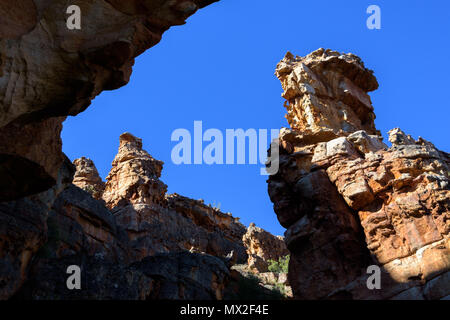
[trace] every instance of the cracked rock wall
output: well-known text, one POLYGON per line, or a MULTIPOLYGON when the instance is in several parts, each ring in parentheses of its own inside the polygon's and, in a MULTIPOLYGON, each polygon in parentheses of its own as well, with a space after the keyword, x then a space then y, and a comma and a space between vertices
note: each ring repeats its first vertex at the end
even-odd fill
POLYGON ((280 135, 280 172, 268 179, 268 190, 280 223, 286 228, 286 243, 291 253, 289 280, 297 299, 443 299, 450 294, 449 270, 450 264, 449 232, 450 228, 449 154, 439 150, 431 143, 421 138, 416 141, 397 128, 389 131, 390 149, 384 144, 374 124, 375 115, 368 93, 378 88, 378 83, 371 70, 367 69, 358 56, 320 49, 304 57, 296 57, 290 53, 278 64, 276 74, 282 84, 286 100, 287 116, 291 129, 283 128, 280 135), (375 264, 382 268, 381 290, 369 290, 366 285, 366 267, 375 264))

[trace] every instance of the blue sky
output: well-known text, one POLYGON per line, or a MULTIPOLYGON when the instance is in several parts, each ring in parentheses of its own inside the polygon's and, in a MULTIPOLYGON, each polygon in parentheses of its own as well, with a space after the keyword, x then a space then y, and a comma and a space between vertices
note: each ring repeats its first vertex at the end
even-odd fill
POLYGON ((301 57, 321 47, 360 55, 368 68, 373 69, 381 87, 371 95, 377 117, 376 124, 385 137, 388 130, 398 126, 415 138, 419 136, 431 141, 440 149, 450 152, 449 129, 450 104, 448 100, 450 67, 450 1, 378 1, 348 0, 344 1, 256 0, 223 0, 196 13, 184 26, 174 27, 164 34, 162 42, 137 58, 130 84, 120 89, 102 93, 83 114, 65 120, 63 132, 63 150, 71 160, 83 156, 93 159, 102 177, 106 178, 117 150, 119 134, 128 131, 143 139, 144 147, 152 156, 165 162, 161 179, 168 185, 169 193, 177 193, 214 204, 220 203, 222 211, 230 211, 246 225, 253 222, 275 234, 281 234, 285 231, 278 223, 267 193, 266 177, 259 175, 260 165, 174 165, 171 160, 171 151, 176 143, 171 141, 171 133, 179 127, 193 131, 194 120, 202 120, 204 128, 231 129, 237 128, 274 129, 287 126, 280 84, 274 75, 275 66, 288 50, 301 57), (366 26, 366 9, 371 3, 381 7, 381 30, 369 30, 366 26))

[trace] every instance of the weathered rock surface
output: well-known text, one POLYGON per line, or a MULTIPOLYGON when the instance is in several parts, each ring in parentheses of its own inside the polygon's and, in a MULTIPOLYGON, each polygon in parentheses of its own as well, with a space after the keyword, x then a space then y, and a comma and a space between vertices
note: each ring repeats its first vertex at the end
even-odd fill
POLYGON ((47 220, 48 239, 35 256, 28 273, 27 279, 14 295, 16 299, 50 300, 94 299, 99 300, 110 299, 133 300, 158 299, 221 299, 229 276, 229 271, 224 259, 205 254, 192 253, 186 250, 182 252, 159 253, 143 259, 133 252, 131 242, 125 229, 117 223, 114 215, 104 206, 104 202, 93 199, 90 194, 73 185, 65 189, 56 200, 47 220), (81 290, 68 290, 66 285, 67 275, 66 268, 72 265, 78 266, 82 269, 81 290))
POLYGON ((50 300, 77 300, 81 299, 98 300, 111 300, 185 299, 190 300, 197 299, 201 300, 222 299, 223 290, 228 280, 229 272, 223 261, 214 256, 185 252, 161 254, 149 257, 130 265, 109 261, 100 256, 92 256, 81 253, 57 259, 43 259, 34 265, 31 274, 31 278, 15 296, 16 299, 50 300), (66 286, 67 273, 66 268, 71 265, 81 266, 82 271, 81 290, 68 290, 66 286))
MULTIPOLYGON (((236 263, 245 263, 247 259, 247 250, 264 261, 277 258, 287 252, 282 240, 255 226, 248 230, 230 213, 223 213, 200 200, 194 200, 176 194, 166 195, 167 187, 160 179, 163 163, 150 156, 142 147, 142 140, 128 133, 120 135, 119 151, 113 162, 106 184, 100 178, 92 160, 84 158, 76 159, 72 164, 67 158, 59 177, 59 183, 51 190, 42 194, 0 204, 0 218, 3 222, 1 231, 0 298, 36 299, 221 299, 225 297, 230 279, 230 267, 236 263), (82 273, 82 290, 67 290, 67 267, 72 265, 80 266, 82 273), (243 238, 248 240, 244 245, 243 238)), ((271 289, 263 289, 263 297, 270 297, 271 289)))
POLYGON ((64 164, 60 170, 59 178, 56 185, 47 191, 38 194, 8 202, 0 202, 0 300, 8 298, 17 291, 26 280, 28 272, 30 268, 30 264, 35 255, 47 241, 47 223, 48 213, 52 205, 59 195, 67 186, 71 184, 74 169, 69 159, 66 158, 64 164))
POLYGON ((101 199, 105 186, 95 166, 94 162, 90 159, 83 157, 72 161, 76 168, 75 174, 73 180, 73 184, 82 189, 88 192, 96 199, 101 199))
POLYGON ((110 300, 144 300, 148 298, 152 291, 152 279, 144 275, 144 273, 127 265, 109 261, 96 256, 90 256, 80 252, 80 253, 69 255, 57 258, 40 258, 34 263, 29 275, 29 279, 12 298, 19 300, 110 300), (66 284, 68 276, 67 272, 67 268, 73 265, 81 267, 81 290, 69 290, 66 284))
POLYGON ((307 140, 325 141, 362 129, 371 134, 378 134, 373 123, 375 117, 368 92, 378 89, 378 83, 371 70, 366 69, 360 58, 352 54, 342 54, 329 50, 319 49, 304 57, 294 57, 289 51, 277 67, 276 74, 282 84, 284 91, 283 96, 286 100, 285 105, 288 111, 287 118, 291 128, 299 132, 307 140))
MULTIPOLYGON (((67 2, 40 0, 12 1, 4 0, 0 4, 0 104, 0 300, 14 295, 38 299, 77 297, 66 292, 65 281, 67 264, 77 262, 89 271, 84 282, 91 287, 77 296, 85 298, 146 298, 151 290, 147 277, 141 272, 130 271, 130 264, 134 258, 127 232, 116 221, 102 201, 94 200, 89 193, 99 200, 103 192, 103 184, 93 164, 85 158, 75 162, 77 169, 74 183, 90 192, 84 192, 71 184, 74 168, 62 152, 60 134, 65 116, 78 114, 88 107, 92 99, 104 90, 111 90, 127 84, 130 76, 135 57, 159 42, 163 33, 172 26, 184 24, 187 17, 215 0, 169 1, 145 0, 121 1, 79 1, 75 4, 81 8, 81 30, 69 30, 66 25, 67 2), (126 279, 117 280, 114 278, 123 273, 129 275, 126 279), (96 283, 100 278, 104 283, 96 283)), ((219 277, 215 285, 225 277, 219 277)))
POLYGON ((230 273, 231 279, 227 285, 225 292, 225 299, 234 300, 287 300, 292 298, 292 290, 287 281, 287 275, 283 273, 266 272, 260 273, 252 271, 247 264, 238 264, 231 267, 231 271, 230 273))
POLYGON ((275 236, 251 223, 243 237, 243 242, 247 249, 248 259, 247 263, 250 269, 260 273, 268 272, 269 260, 273 260, 278 261, 280 258, 290 254, 282 237, 275 236))
POLYGON ((65 156, 61 151, 62 145, 60 135, 62 128, 62 121, 66 118, 62 117, 58 117, 27 123, 11 123, 0 128, 0 201, 16 200, 20 198, 48 190, 56 184, 65 156))
POLYGON ((175 299, 198 300, 221 300, 224 298, 223 293, 229 277, 229 270, 225 263, 219 258, 207 254, 184 252, 177 253, 164 253, 149 257, 132 265, 132 267, 143 272, 149 278, 154 279, 153 282, 152 292, 149 298, 158 299, 175 299))
POLYGON ((126 84, 130 76, 134 58, 160 41, 163 33, 172 26, 184 24, 186 19, 200 8, 216 1, 202 0, 149 1, 139 0, 123 2, 124 1, 78 1, 82 16, 81 30, 69 30, 66 24, 67 1, 30 0, 23 3, 8 0, 2 2, 0 9, 3 17, 1 23, 1 39, 0 46, 2 55, 1 84, 0 98, 2 112, 0 118, 0 127, 17 119, 22 118, 74 115, 82 111, 89 105, 91 100, 103 90, 115 89, 126 84))
POLYGON ((177 0, 171 1, 149 0, 118 1, 82 0, 75 3, 81 8, 81 30, 69 30, 66 23, 68 3, 63 0, 33 0, 19 1, 3 0, 0 4, 0 89, 0 179, 0 201, 13 200, 47 190, 56 184, 58 172, 63 162, 60 138, 61 125, 65 116, 78 114, 86 109, 94 98, 104 90, 112 90, 127 84, 131 75, 134 58, 159 42, 164 32, 172 26, 184 24, 187 18, 201 8, 216 0, 177 0))
POLYGON ((193 200, 176 194, 166 195, 167 186, 160 179, 163 163, 150 156, 142 147, 142 140, 128 133, 124 133, 120 137, 119 151, 112 164, 112 168, 108 176, 103 197, 107 205, 111 209, 119 224, 125 228, 128 233, 137 257, 141 258, 160 252, 170 252, 184 250, 192 250, 198 252, 203 252, 220 257, 224 257, 232 251, 238 256, 238 261, 246 260, 245 248, 241 240, 246 228, 240 223, 238 219, 206 205, 201 201, 193 200))
POLYGON ((129 133, 125 133, 120 136, 119 143, 119 151, 112 163, 112 168, 107 178, 103 198, 109 208, 113 208, 119 205, 130 204, 161 204, 165 202, 165 194, 167 190, 167 186, 159 180, 164 162, 155 159, 142 149, 142 140, 129 133))
POLYGON ((449 233, 450 227, 449 155, 435 148, 433 144, 420 138, 416 141, 397 128, 390 131, 391 149, 384 145, 373 121, 375 117, 368 92, 379 87, 372 71, 366 69, 359 58, 351 54, 342 54, 328 50, 320 49, 302 58, 288 53, 278 66, 276 73, 282 84, 288 113, 287 118, 292 129, 282 129, 280 136, 280 171, 268 179, 269 194, 280 222, 286 229, 286 243, 291 253, 289 279, 296 298, 307 299, 337 298, 372 299, 406 298, 411 299, 439 299, 449 295, 450 287, 446 275, 450 269, 449 233), (381 290, 368 290, 366 283, 367 277, 366 268, 373 263, 383 268, 381 290))
POLYGON ((90 193, 82 190, 74 185, 71 185, 62 192, 54 203, 47 219, 48 235, 48 239, 46 245, 40 250, 44 257, 58 259, 73 255, 81 252, 86 255, 100 257, 111 262, 122 263, 127 263, 133 260, 129 249, 129 239, 124 229, 117 223, 115 218, 102 202, 93 199, 90 193))
POLYGON ((245 261, 247 257, 242 237, 246 230, 238 219, 197 201, 176 194, 166 195, 167 186, 159 180, 163 164, 142 150, 142 142, 128 133, 121 137, 120 149, 105 185, 101 179, 92 161, 85 158, 74 160, 76 171, 61 151, 60 133, 66 116, 79 114, 90 105, 91 100, 103 91, 119 88, 129 81, 135 57, 160 41, 163 33, 172 26, 184 24, 187 17, 216 0, 187 0, 79 1, 75 4, 81 8, 81 30, 69 30, 66 24, 67 1, 30 0, 17 2, 5 0, 0 5, 0 147, 0 299, 13 297, 35 299, 135 299, 158 298, 200 299, 221 298, 228 275, 228 267, 236 261, 245 261), (77 293, 69 292, 65 286, 66 269, 69 264, 80 265, 83 270, 85 288, 77 293))

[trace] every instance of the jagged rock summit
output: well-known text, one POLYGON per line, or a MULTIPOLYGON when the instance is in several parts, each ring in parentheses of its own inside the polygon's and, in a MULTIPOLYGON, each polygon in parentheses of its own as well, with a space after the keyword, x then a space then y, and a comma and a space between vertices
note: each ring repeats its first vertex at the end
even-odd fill
POLYGON ((392 147, 386 146, 374 124, 373 106, 367 93, 377 88, 378 84, 371 70, 367 69, 358 56, 320 49, 304 57, 295 57, 290 53, 278 64, 276 73, 282 84, 286 100, 287 116, 291 129, 283 128, 280 135, 280 171, 268 179, 268 191, 279 221, 286 229, 285 240, 290 253, 289 279, 295 298, 308 299, 445 299, 450 293, 450 246, 449 237, 450 225, 449 154, 439 150, 431 143, 420 138, 416 141, 397 128, 390 131, 389 136, 392 147), (382 270, 380 291, 367 288, 367 268, 371 265, 379 266, 382 270))
POLYGON ((253 223, 251 223, 243 237, 243 241, 247 249, 248 259, 247 263, 250 270, 253 270, 260 273, 268 271, 269 262, 270 260, 277 261, 281 258, 289 254, 284 241, 282 237, 273 235, 263 229, 258 227, 253 223))
MULTIPOLYGON (((213 207, 205 205, 202 201, 190 199, 176 194, 167 195, 167 186, 160 179, 163 166, 163 162, 153 158, 147 151, 143 150, 142 140, 129 133, 123 133, 119 139, 119 150, 112 163, 112 168, 106 179, 104 190, 101 194, 101 198, 114 215, 116 220, 127 231, 137 260, 159 252, 171 252, 183 250, 192 250, 206 253, 220 257, 225 257, 233 251, 239 262, 247 260, 246 249, 242 242, 242 238, 246 231, 246 227, 230 214, 223 213, 213 207)), ((82 188, 94 190, 95 185, 86 188, 86 181, 79 182, 74 180, 74 184, 82 188)), ((83 159, 76 159, 75 163, 83 162, 83 159)))

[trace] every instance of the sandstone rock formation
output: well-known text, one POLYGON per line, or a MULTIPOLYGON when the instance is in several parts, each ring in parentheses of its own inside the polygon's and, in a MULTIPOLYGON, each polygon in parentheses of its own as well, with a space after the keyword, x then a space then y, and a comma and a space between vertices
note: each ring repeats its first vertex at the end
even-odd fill
POLYGON ((229 275, 229 269, 223 261, 215 257, 206 254, 185 252, 171 253, 159 254, 155 256, 148 257, 132 265, 133 268, 140 270, 148 277, 153 280, 152 292, 149 298, 160 299, 208 300, 213 299, 222 300, 226 284, 227 284, 229 275))
POLYGON ((391 149, 384 145, 373 121, 375 117, 368 92, 376 89, 378 85, 372 71, 367 69, 359 58, 352 54, 342 54, 329 50, 320 49, 304 57, 295 57, 290 53, 278 64, 276 74, 282 83, 291 129, 282 129, 280 136, 280 171, 268 180, 269 194, 280 222, 286 229, 286 243, 290 252, 289 280, 296 298, 307 299, 397 299, 441 299, 450 294, 449 270, 450 264, 449 232, 450 228, 449 154, 438 150, 430 143, 421 138, 416 141, 397 128, 390 132, 391 149), (379 265, 383 271, 380 290, 369 290, 366 284, 368 265, 379 265))
POLYGON ((287 273, 263 272, 260 273, 250 269, 247 264, 238 264, 231 267, 230 280, 225 291, 225 299, 234 300, 288 300, 292 298, 292 290, 287 281, 287 273))
MULTIPOLYGON (((47 217, 52 215, 50 209, 60 193, 72 183, 73 167, 62 152, 60 134, 66 115, 75 115, 87 108, 93 98, 104 90, 112 90, 128 83, 135 57, 159 42, 163 33, 172 26, 183 24, 187 17, 215 0, 170 1, 144 0, 123 1, 77 0, 82 12, 82 30, 69 30, 66 25, 67 1, 28 0, 24 1, 14 1, 4 0, 0 5, 0 113, 0 299, 8 298, 15 294, 25 283, 37 253, 46 243, 49 237, 47 217)), ((106 243, 97 247, 108 252, 112 234, 111 225, 86 213, 84 205, 73 203, 63 210, 75 210, 56 217, 53 221, 67 221, 76 226, 72 239, 57 248, 62 252, 70 252, 73 247, 80 250, 80 244, 98 237, 106 243), (79 228, 84 227, 82 237, 79 228)))
POLYGON ((187 18, 201 8, 216 0, 178 0, 170 1, 148 0, 119 1, 115 0, 81 0, 76 3, 81 9, 81 30, 71 30, 66 26, 68 1, 29 0, 23 1, 3 0, 0 5, 0 110, 0 201, 16 199, 47 190, 56 184, 58 173, 63 161, 60 138, 61 124, 67 115, 76 115, 88 107, 92 99, 103 91, 119 88, 129 81, 135 57, 159 42, 164 32, 172 26, 184 24, 187 18))
MULTIPOLYGON (((199 201, 176 195, 165 195, 167 186, 159 180, 163 163, 151 157, 142 147, 142 140, 128 133, 121 134, 119 151, 113 162, 113 166, 104 185, 91 159, 81 158, 74 161, 75 173, 69 171, 68 176, 74 175, 73 184, 66 185, 64 190, 54 199, 46 220, 40 221, 43 230, 34 231, 37 235, 28 239, 31 244, 22 244, 16 235, 15 240, 19 249, 23 250, 18 261, 5 259, 1 271, 5 276, 4 283, 9 284, 1 298, 10 297, 13 293, 15 298, 28 299, 222 299, 226 284, 229 278, 229 267, 236 261, 245 261, 247 257, 242 239, 246 229, 237 219, 199 201), (66 268, 70 265, 80 266, 83 270, 85 289, 73 293, 65 288, 66 268), (33 264, 28 262, 34 253, 33 264)), ((20 234, 21 229, 11 231, 20 234)), ((68 168, 74 167, 67 161, 68 168)))
POLYGON ((138 259, 160 252, 171 252, 183 250, 192 250, 196 252, 203 252, 223 258, 233 251, 237 255, 238 261, 246 260, 246 251, 241 239, 246 230, 238 219, 206 205, 201 201, 189 199, 176 194, 166 195, 167 186, 160 179, 163 163, 150 156, 142 147, 142 140, 128 133, 124 133, 120 137, 119 151, 112 164, 112 168, 108 176, 103 197, 107 206, 111 209, 117 220, 127 231, 138 259))
POLYGON ((223 291, 230 275, 227 267, 221 259, 212 256, 196 253, 180 252, 155 255, 129 265, 106 260, 100 256, 88 256, 80 254, 54 259, 39 260, 33 267, 31 274, 32 280, 26 283, 13 298, 19 299, 48 300, 132 300, 167 299, 208 300, 222 299, 223 291), (82 286, 81 290, 68 291, 66 285, 66 269, 68 265, 77 265, 82 267, 82 286))
POLYGON ((95 166, 94 162, 90 159, 83 157, 72 161, 76 168, 73 180, 73 184, 86 191, 90 193, 96 199, 101 199, 104 191, 105 186, 95 166))
MULTIPOLYGON (((83 21, 81 30, 69 30, 66 26, 67 1, 29 0, 18 1, 4 0, 0 2, 0 180, 0 298, 51 299, 220 299, 227 284, 230 260, 246 260, 245 247, 241 240, 246 231, 237 219, 197 201, 177 195, 166 195, 166 185, 159 180, 163 164, 142 150, 142 142, 130 134, 122 135, 119 152, 105 186, 87 158, 76 161, 77 171, 74 182, 89 192, 72 185, 75 168, 61 151, 60 133, 66 116, 78 114, 88 107, 92 99, 104 90, 111 90, 127 84, 135 57, 160 41, 162 34, 171 26, 183 24, 187 17, 215 0, 130 0, 79 0, 83 21), (83 271, 83 290, 69 293, 65 285, 67 265, 80 265, 83 271)), ((320 49, 303 58, 288 54, 278 66, 277 75, 282 82, 291 129, 283 129, 281 137, 280 173, 269 178, 269 193, 280 223, 287 228, 285 240, 291 254, 289 280, 296 298, 315 299, 448 299, 450 286, 449 211, 449 155, 422 138, 415 140, 397 128, 390 132, 391 149, 384 145, 374 124, 374 113, 368 93, 379 87, 375 78, 357 56, 320 49), (373 264, 383 267, 381 290, 368 290, 366 268, 373 264)), ((263 251, 249 245, 250 251, 264 257, 263 251)))
POLYGON ((268 272, 269 260, 273 260, 277 261, 281 258, 289 254, 283 238, 278 236, 275 236, 251 223, 243 237, 243 242, 247 249, 248 259, 247 265, 250 269, 260 273, 268 272))
MULTIPOLYGON (((57 183, 65 156, 61 151, 62 145, 60 135, 65 117, 55 117, 52 118, 26 123, 13 122, 0 128, 0 201, 16 200, 25 196, 31 195, 48 190, 57 183)), ((2 78, 0 76, 0 96, 2 88, 2 78)))
POLYGON ((167 190, 167 186, 163 182, 159 180, 164 162, 155 159, 142 149, 142 140, 128 133, 123 133, 119 139, 119 151, 112 163, 112 168, 107 178, 103 197, 108 207, 112 209, 120 204, 125 205, 129 203, 136 204, 162 204, 164 201, 164 197, 167 190))
POLYGON ((192 253, 187 250, 180 252, 154 253, 151 257, 135 254, 136 244, 130 239, 126 230, 109 210, 105 207, 104 202, 94 199, 90 193, 71 184, 60 194, 54 203, 46 223, 48 238, 35 256, 13 298, 18 299, 50 300, 59 299, 69 300, 76 299, 123 299, 127 300, 160 299, 222 299, 224 289, 229 277, 229 272, 226 259, 205 254, 192 253), (69 291, 66 286, 67 273, 66 268, 71 265, 78 265, 82 270, 82 290, 69 291))
MULTIPOLYGON (((224 290, 229 278, 229 267, 227 258, 203 253, 193 253, 188 250, 178 250, 162 253, 156 248, 139 248, 138 245, 152 245, 151 241, 136 243, 116 216, 106 208, 104 202, 94 199, 90 193, 72 185, 68 185, 59 195, 53 205, 46 220, 41 222, 41 230, 34 228, 27 232, 27 225, 19 225, 8 233, 15 237, 2 242, 13 250, 21 250, 20 260, 15 260, 7 256, 2 261, 0 272, 3 285, 0 298, 47 300, 62 299, 66 300, 79 299, 124 299, 128 300, 145 299, 222 299, 224 290), (69 265, 78 265, 82 270, 82 289, 73 291, 67 289, 66 284, 67 275, 66 270, 69 265)), ((35 211, 40 213, 41 208, 29 209, 37 203, 28 200, 14 207, 32 215, 35 211)), ((166 238, 167 246, 173 245, 170 238, 166 238)), ((2 255, 8 254, 8 251, 2 248, 2 255)), ((176 229, 178 224, 171 227, 176 229)))
POLYGON ((0 300, 8 298, 21 287, 26 280, 30 264, 35 255, 45 243, 47 239, 47 221, 48 213, 52 205, 62 191, 71 184, 74 169, 69 159, 65 158, 64 164, 60 169, 59 178, 57 184, 52 188, 44 192, 31 196, 7 202, 0 202, 0 300))

